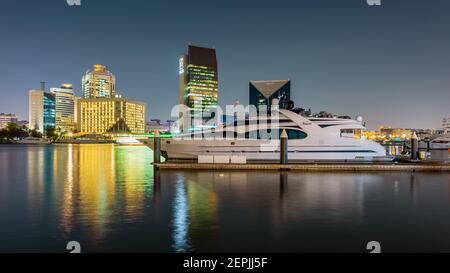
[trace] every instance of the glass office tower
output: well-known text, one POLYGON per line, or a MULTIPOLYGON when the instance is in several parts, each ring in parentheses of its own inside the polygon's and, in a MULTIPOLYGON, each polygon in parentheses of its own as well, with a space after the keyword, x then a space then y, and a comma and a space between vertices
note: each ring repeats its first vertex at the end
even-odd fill
POLYGON ((273 99, 279 99, 279 108, 282 109, 286 108, 287 104, 291 98, 291 84, 290 80, 276 80, 274 81, 251 81, 249 89, 249 104, 257 107, 258 111, 269 111, 272 104, 273 99))
POLYGON ((75 98, 73 88, 71 84, 64 84, 59 88, 51 88, 50 91, 55 97, 55 101, 56 103, 55 107, 56 113, 56 127, 57 131, 64 133, 73 131, 74 127, 74 123, 75 115, 74 113, 75 109, 75 98))
POLYGON ((29 90, 29 128, 37 131, 45 135, 47 128, 55 128, 56 124, 55 118, 55 96, 49 93, 47 93, 41 90, 29 90))
POLYGON ((44 133, 50 128, 56 128, 56 110, 55 108, 56 104, 55 97, 53 94, 49 93, 44 93, 43 97, 44 101, 43 105, 44 109, 43 109, 44 129, 44 133))
MULTIPOLYGON (((216 52, 215 49, 206 48, 189 45, 188 48, 188 53, 180 58, 179 66, 180 82, 180 104, 187 106, 190 110, 191 118, 201 122, 192 124, 192 127, 202 128, 207 120, 213 118, 218 104, 218 72, 216 52)), ((195 128, 184 128, 184 130, 189 129, 197 129, 195 128)))

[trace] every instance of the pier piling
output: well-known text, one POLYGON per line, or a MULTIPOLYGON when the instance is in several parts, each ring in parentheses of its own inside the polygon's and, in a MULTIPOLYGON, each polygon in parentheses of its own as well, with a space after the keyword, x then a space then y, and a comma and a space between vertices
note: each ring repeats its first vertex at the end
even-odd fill
POLYGON ((411 158, 412 160, 416 160, 418 157, 419 143, 418 138, 415 132, 414 132, 411 138, 411 158))
POLYGON ((154 155, 154 163, 160 163, 161 161, 161 141, 160 134, 158 130, 156 130, 154 134, 154 145, 153 149, 154 155))
POLYGON ((288 164, 288 136, 285 129, 283 131, 280 137, 280 164, 284 165, 288 164))

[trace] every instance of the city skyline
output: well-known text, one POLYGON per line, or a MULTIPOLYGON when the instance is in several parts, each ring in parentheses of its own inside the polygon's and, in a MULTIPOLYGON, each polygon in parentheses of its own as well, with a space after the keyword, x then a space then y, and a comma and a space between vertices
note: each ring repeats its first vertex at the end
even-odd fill
POLYGON ((0 67, 0 112, 15 113, 22 119, 27 117, 27 94, 29 89, 38 89, 40 81, 48 81, 48 87, 58 87, 62 82, 73 84, 77 96, 81 96, 81 78, 84 72, 98 62, 105 65, 118 77, 117 93, 126 93, 127 97, 146 102, 148 109, 147 118, 169 119, 171 108, 178 103, 179 91, 178 67, 179 56, 189 43, 217 49, 218 68, 221 74, 219 82, 219 105, 232 104, 237 99, 242 103, 248 103, 248 85, 250 81, 282 79, 290 79, 292 83, 291 96, 298 107, 311 108, 315 113, 324 110, 340 115, 364 116, 369 128, 377 128, 382 125, 409 128, 439 128, 443 118, 449 116, 448 103, 450 99, 450 40, 448 11, 450 4, 443 1, 431 4, 420 1, 384 1, 381 7, 368 6, 364 1, 355 0, 337 4, 330 1, 260 1, 257 5, 235 1, 200 2, 190 3, 178 2, 175 9, 165 2, 133 1, 124 5, 119 1, 84 1, 80 7, 70 7, 63 1, 52 0, 44 3, 31 3, 24 1, 3 4, 0 14, 0 32, 4 41, 0 55, 3 61, 0 67), (205 25, 203 20, 185 21, 182 17, 189 12, 194 17, 203 18, 211 23, 205 25), (274 20, 264 20, 260 11, 273 10, 274 20), (88 27, 93 20, 106 23, 92 29, 88 27), (216 14, 209 12, 215 10, 221 10, 216 14), (33 20, 38 13, 40 20, 33 20), (86 44, 85 39, 95 41, 86 44))

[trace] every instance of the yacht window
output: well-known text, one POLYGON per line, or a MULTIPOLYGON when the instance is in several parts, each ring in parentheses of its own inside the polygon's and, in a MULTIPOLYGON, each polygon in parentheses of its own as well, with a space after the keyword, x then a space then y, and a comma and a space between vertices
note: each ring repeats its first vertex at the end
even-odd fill
MULTIPOLYGON (((255 130, 248 132, 245 133, 245 138, 248 139, 271 139, 272 135, 271 136, 271 131, 270 129, 268 130, 255 130)), ((307 134, 304 132, 299 130, 291 129, 286 129, 286 131, 290 140, 294 140, 303 139, 307 138, 307 134)), ((279 135, 275 137, 277 137, 281 136, 282 132, 285 129, 279 129, 279 135)))
MULTIPOLYGON (((307 135, 305 132, 298 130, 290 129, 287 129, 286 131, 288 135, 288 139, 291 140, 304 139, 308 136, 307 135)), ((284 129, 280 129, 280 137, 283 130, 284 129)))

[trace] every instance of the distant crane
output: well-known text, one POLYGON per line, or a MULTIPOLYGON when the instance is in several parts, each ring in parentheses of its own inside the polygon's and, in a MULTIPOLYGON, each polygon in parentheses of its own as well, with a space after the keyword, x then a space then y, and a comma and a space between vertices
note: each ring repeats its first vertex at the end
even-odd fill
POLYGON ((41 90, 45 92, 46 91, 45 87, 46 89, 46 83, 48 82, 42 81, 41 84, 41 90))

